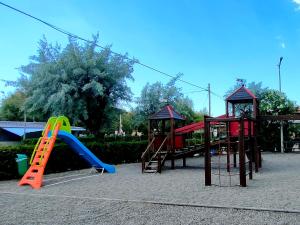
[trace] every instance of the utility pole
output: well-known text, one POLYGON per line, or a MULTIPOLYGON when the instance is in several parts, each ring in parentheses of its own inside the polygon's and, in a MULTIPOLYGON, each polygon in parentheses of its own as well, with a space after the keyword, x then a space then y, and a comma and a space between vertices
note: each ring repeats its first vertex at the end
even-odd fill
POLYGON ((208 83, 208 92, 209 106, 209 116, 211 116, 211 94, 210 83, 208 83))
MULTIPOLYGON (((283 121, 280 121, 280 141, 281 149, 281 153, 284 153, 284 144, 283 129, 283 121)), ((281 86, 281 63, 283 59, 283 57, 280 57, 279 63, 278 66, 279 83, 279 89, 280 93, 282 93, 281 86)))
POLYGON ((23 140, 27 139, 26 138, 26 127, 27 123, 26 125, 27 120, 26 115, 26 107, 24 110, 24 131, 23 140))

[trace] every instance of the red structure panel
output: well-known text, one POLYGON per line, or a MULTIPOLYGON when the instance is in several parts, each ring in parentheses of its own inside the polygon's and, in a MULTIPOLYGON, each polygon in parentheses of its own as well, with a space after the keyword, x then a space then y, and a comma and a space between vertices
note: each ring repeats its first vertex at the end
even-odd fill
POLYGON ((184 139, 183 135, 176 135, 175 138, 175 149, 179 149, 184 147, 184 139))
MULTIPOLYGON (((239 136, 239 122, 230 122, 230 136, 239 136)), ((248 136, 248 122, 245 121, 244 124, 244 132, 245 136, 248 136)), ((253 122, 250 122, 251 126, 251 135, 253 135, 254 126, 253 122)))

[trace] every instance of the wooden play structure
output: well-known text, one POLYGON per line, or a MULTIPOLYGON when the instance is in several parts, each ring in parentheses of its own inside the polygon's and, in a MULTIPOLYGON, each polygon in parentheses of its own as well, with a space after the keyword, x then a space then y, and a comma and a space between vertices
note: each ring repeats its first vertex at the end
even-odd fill
MULTIPOLYGON (((205 117, 204 121, 205 125, 205 185, 209 186, 212 185, 212 166, 218 170, 213 175, 220 176, 227 176, 231 179, 232 174, 231 171, 234 168, 238 168, 234 175, 239 176, 239 185, 245 187, 247 174, 251 180, 253 176, 252 168, 253 162, 255 166, 255 172, 257 172, 261 166, 261 152, 259 149, 257 138, 258 124, 257 117, 259 113, 258 107, 259 101, 253 93, 243 86, 242 86, 226 98, 226 116, 223 118, 215 118, 205 117), (223 138, 219 140, 219 153, 222 148, 222 154, 226 156, 225 168, 219 162, 215 163, 211 163, 211 155, 210 151, 211 147, 211 133, 215 124, 219 126, 223 123, 223 138), (221 169, 225 169, 226 168, 227 174, 221 173, 221 169), (231 163, 231 159, 233 156, 233 163, 231 163), (237 155, 239 160, 237 161, 237 155)), ((218 184, 214 184, 221 186, 221 182, 218 184)))
POLYGON ((185 158, 191 155, 203 148, 203 146, 199 145, 191 147, 185 147, 184 143, 184 139, 183 135, 178 133, 175 128, 183 124, 186 119, 172 108, 174 107, 167 105, 158 112, 153 115, 149 118, 148 131, 148 139, 149 143, 141 158, 142 162, 142 172, 151 173, 160 173, 164 164, 167 159, 171 159, 171 166, 173 170, 175 167, 175 159, 182 158, 183 160, 183 166, 185 166, 186 162, 185 158))
POLYGON ((205 116, 204 121, 183 126, 186 119, 177 112, 169 104, 149 118, 148 135, 149 143, 141 158, 142 162, 142 172, 153 173, 161 172, 166 160, 171 159, 171 168, 175 169, 175 159, 182 159, 184 168, 186 165, 186 157, 192 156, 197 153, 204 154, 205 184, 207 186, 215 185, 220 186, 233 186, 231 181, 233 177, 238 177, 238 185, 243 187, 247 186, 247 175, 250 181, 253 177, 253 171, 258 172, 262 165, 262 160, 260 147, 258 143, 259 129, 261 121, 266 120, 291 120, 300 119, 300 114, 296 115, 263 116, 259 115, 259 100, 254 94, 243 85, 226 98, 226 114, 216 117, 211 117, 205 116), (204 130, 204 144, 188 146, 185 140, 193 131, 204 130), (229 183, 222 185, 221 178, 228 177, 229 183), (218 179, 211 179, 214 177, 218 179))

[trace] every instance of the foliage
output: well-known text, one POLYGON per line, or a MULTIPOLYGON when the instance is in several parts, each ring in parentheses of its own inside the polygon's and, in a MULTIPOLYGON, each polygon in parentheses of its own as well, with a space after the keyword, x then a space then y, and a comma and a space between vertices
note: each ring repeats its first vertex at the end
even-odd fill
POLYGON ((127 79, 132 79, 133 66, 134 60, 128 60, 126 55, 122 56, 112 54, 109 47, 101 51, 96 50, 96 44, 99 36, 95 36, 93 42, 83 45, 81 45, 73 39, 71 37, 67 46, 63 49, 58 45, 49 44, 45 38, 40 41, 37 55, 31 57, 32 63, 22 67, 21 71, 29 76, 20 80, 20 84, 26 92, 27 97, 26 106, 29 112, 42 114, 46 117, 53 115, 57 116, 63 114, 68 116, 71 120, 73 124, 83 125, 94 134, 98 134, 111 109, 117 105, 120 101, 125 101, 130 100, 131 92, 126 83, 127 79))
MULTIPOLYGON (((261 94, 260 105, 260 113, 263 115, 281 115, 295 113, 296 109, 295 103, 288 99, 285 94, 275 90, 266 90, 261 94)), ((260 131, 262 135, 260 136, 261 142, 263 146, 262 147, 269 150, 280 149, 280 122, 276 121, 264 121, 261 125, 261 129, 260 131)), ((284 140, 288 141, 290 138, 289 131, 288 133, 289 127, 287 122, 283 122, 284 140)))
POLYGON ((236 83, 233 87, 228 90, 224 96, 224 98, 226 98, 236 90, 242 86, 243 85, 253 93, 257 98, 261 98, 262 93, 268 90, 268 88, 264 87, 263 86, 262 82, 258 82, 258 83, 253 82, 247 83, 247 81, 243 79, 238 79, 236 83))
POLYGON ((189 123, 200 120, 202 119, 200 115, 194 112, 193 108, 193 104, 192 100, 187 97, 185 97, 180 88, 176 87, 176 82, 182 74, 178 74, 175 78, 173 78, 165 85, 159 82, 152 84, 147 83, 142 90, 141 95, 137 100, 137 106, 134 112, 134 120, 135 126, 142 130, 146 131, 147 125, 147 121, 149 116, 157 112, 164 106, 168 104, 172 105, 176 111, 183 115, 187 119, 186 123, 189 123))
POLYGON ((296 109, 295 103, 288 99, 286 95, 285 94, 275 90, 266 90, 268 91, 264 91, 261 95, 260 104, 260 110, 261 114, 270 115, 281 115, 293 113, 297 110, 296 109))
MULTIPOLYGON (((263 87, 261 82, 258 83, 252 82, 247 85, 245 80, 244 81, 248 89, 253 92, 254 95, 259 98, 260 102, 259 106, 260 114, 263 115, 281 115, 294 113, 296 109, 295 103, 288 99, 286 95, 276 90, 269 89, 265 87, 263 87)), ((280 121, 264 121, 260 123, 260 129, 259 142, 263 150, 272 150, 272 151, 276 148, 278 151, 280 148, 280 121)), ((295 134, 295 130, 287 125, 289 123, 283 122, 284 138, 287 142, 290 138, 290 133, 294 131, 295 134)), ((246 111, 250 109, 245 105, 241 104, 239 107, 246 111)), ((237 83, 233 88, 240 88, 240 83, 237 83)), ((231 89, 227 92, 227 96, 233 92, 233 89, 231 89)), ((237 107, 236 112, 240 109, 237 107)))
MULTIPOLYGON (((113 142, 107 143, 89 142, 84 144, 99 158, 106 163, 116 164, 138 162, 140 159, 142 153, 145 149, 147 145, 147 141, 130 142, 126 142, 113 142)), ((48 162, 45 173, 61 172, 71 170, 86 168, 89 166, 79 155, 75 153, 66 145, 61 143, 55 145, 48 162)), ((30 157, 34 148, 34 145, 18 145, 20 146, 0 147, 0 180, 16 178, 18 177, 17 169, 17 165, 15 161, 16 154, 25 154, 30 157)))
POLYGON ((25 94, 22 92, 18 91, 14 93, 5 98, 2 102, 0 110, 0 116, 1 120, 19 121, 24 119, 24 105, 23 107, 26 98, 25 94))

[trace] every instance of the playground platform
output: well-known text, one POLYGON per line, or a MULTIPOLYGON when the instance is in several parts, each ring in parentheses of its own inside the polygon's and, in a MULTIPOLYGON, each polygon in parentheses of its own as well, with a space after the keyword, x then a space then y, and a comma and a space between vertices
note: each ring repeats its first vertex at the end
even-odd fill
MULTIPOLYGON (((237 186, 230 187, 204 186, 204 180, 203 157, 187 158, 187 165, 185 169, 166 170, 161 174, 142 174, 140 163, 117 165, 117 173, 113 174, 105 173, 101 175, 90 170, 73 171, 62 173, 45 175, 43 189, 35 190, 28 186, 17 186, 18 180, 0 181, 0 206, 1 210, 0 217, 1 224, 248 224, 299 224, 300 218, 300 189, 299 168, 300 154, 293 153, 285 154, 275 154, 263 153, 264 166, 259 173, 253 175, 253 179, 245 189, 237 186)), ((178 168, 183 164, 179 162, 175 164, 178 168)), ((170 166, 166 161, 166 167, 170 166)))

